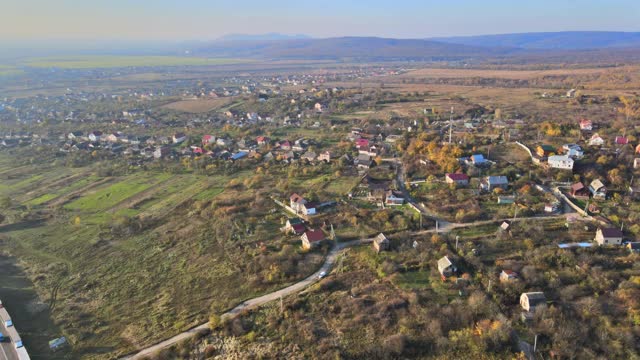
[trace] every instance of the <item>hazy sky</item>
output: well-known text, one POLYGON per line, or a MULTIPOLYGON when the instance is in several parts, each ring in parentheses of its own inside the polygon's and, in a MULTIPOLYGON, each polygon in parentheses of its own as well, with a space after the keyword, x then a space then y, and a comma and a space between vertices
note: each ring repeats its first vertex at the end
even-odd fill
POLYGON ((640 31, 640 0, 385 0, 321 0, 317 1, 299 0, 114 0, 3 0, 0 9, 0 40, 53 39, 150 40, 207 40, 231 33, 302 33, 317 37, 362 35, 407 38, 420 38, 436 36, 576 30, 640 31))

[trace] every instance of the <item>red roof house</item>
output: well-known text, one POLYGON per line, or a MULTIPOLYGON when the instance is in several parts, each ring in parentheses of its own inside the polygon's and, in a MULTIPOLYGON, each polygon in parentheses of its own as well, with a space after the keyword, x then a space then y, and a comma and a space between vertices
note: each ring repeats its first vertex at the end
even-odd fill
POLYGON ((318 230, 309 229, 301 236, 302 246, 305 249, 309 249, 313 247, 318 246, 321 242, 325 240, 325 236, 322 230, 316 229, 318 230))
POLYGON ((369 141, 368 139, 360 138, 355 140, 356 147, 359 149, 362 148, 367 148, 369 145, 369 141))

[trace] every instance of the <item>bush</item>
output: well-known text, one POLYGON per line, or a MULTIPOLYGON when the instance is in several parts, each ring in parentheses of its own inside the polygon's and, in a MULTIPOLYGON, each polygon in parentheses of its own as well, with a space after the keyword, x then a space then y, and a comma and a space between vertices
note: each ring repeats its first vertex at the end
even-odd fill
POLYGON ((220 316, 216 315, 217 314, 212 314, 209 319, 209 327, 211 330, 215 330, 219 328, 222 324, 222 320, 221 320, 220 316))

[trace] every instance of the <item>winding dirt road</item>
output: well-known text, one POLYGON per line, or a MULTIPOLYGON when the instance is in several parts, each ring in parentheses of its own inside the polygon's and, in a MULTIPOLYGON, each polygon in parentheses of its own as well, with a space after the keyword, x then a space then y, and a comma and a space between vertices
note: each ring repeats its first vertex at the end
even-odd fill
MULTIPOLYGON (((371 243, 374 239, 365 239, 363 240, 356 240, 348 242, 336 244, 328 254, 322 266, 313 274, 301 281, 287 287, 268 294, 245 301, 227 312, 221 315, 221 319, 233 318, 243 311, 249 309, 255 308, 267 303, 292 294, 300 292, 318 281, 321 272, 329 273, 337 258, 341 251, 350 247, 371 243)), ((157 352, 194 336, 200 331, 208 329, 209 323, 204 323, 168 339, 139 351, 139 352, 126 356, 120 359, 139 359, 153 354, 157 352)))

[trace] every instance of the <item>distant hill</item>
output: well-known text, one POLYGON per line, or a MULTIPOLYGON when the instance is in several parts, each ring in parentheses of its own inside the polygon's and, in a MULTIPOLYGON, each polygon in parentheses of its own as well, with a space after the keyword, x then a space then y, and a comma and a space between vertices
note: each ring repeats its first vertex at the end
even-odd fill
POLYGON ((304 39, 310 39, 311 37, 307 35, 303 34, 296 34, 292 35, 277 33, 269 33, 265 34, 230 34, 220 37, 217 41, 227 42, 228 41, 270 41, 281 40, 304 39))
POLYGON ((372 37, 341 37, 339 38, 278 40, 260 41, 233 41, 227 40, 214 42, 193 51, 194 55, 230 57, 250 57, 276 59, 333 59, 390 60, 448 60, 508 54, 519 50, 504 48, 490 48, 440 42, 430 40, 412 39, 392 39, 372 37))
POLYGON ((640 32, 615 32, 593 31, 572 31, 570 32, 519 33, 513 34, 489 35, 454 37, 429 38, 429 40, 455 44, 484 47, 501 47, 531 49, 564 50, 578 50, 612 48, 636 48, 640 47, 640 32))

